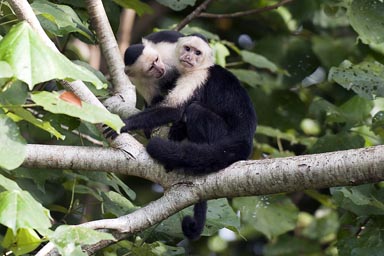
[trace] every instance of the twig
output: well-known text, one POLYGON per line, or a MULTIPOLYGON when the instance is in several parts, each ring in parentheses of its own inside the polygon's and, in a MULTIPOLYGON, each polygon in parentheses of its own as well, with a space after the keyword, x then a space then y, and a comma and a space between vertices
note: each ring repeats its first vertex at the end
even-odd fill
POLYGON ((295 0, 282 0, 276 4, 269 6, 268 6, 261 8, 254 9, 246 11, 232 13, 224 14, 201 13, 200 14, 198 17, 207 18, 232 18, 254 14, 263 12, 279 8, 279 7, 294 1, 295 0))
POLYGON ((213 0, 206 0, 199 6, 190 14, 176 26, 175 30, 178 31, 179 31, 192 21, 192 20, 201 15, 202 11, 206 9, 207 7, 213 0))

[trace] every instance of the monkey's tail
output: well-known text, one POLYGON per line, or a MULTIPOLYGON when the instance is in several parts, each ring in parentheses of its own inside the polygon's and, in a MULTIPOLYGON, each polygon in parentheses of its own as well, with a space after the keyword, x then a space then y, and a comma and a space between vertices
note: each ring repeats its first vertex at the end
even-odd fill
POLYGON ((194 213, 193 217, 191 216, 186 216, 183 218, 182 225, 182 229, 184 236, 188 238, 190 240, 196 240, 199 238, 203 231, 205 225, 207 208, 207 201, 203 201, 194 205, 194 210, 193 208, 194 213))
POLYGON ((194 174, 212 172, 217 171, 224 168, 237 161, 246 159, 250 155, 252 144, 245 141, 223 140, 216 143, 209 144, 205 143, 181 142, 177 142, 155 137, 149 141, 147 148, 147 152, 155 159, 164 165, 165 169, 170 170, 181 168, 187 171, 196 172, 194 174))

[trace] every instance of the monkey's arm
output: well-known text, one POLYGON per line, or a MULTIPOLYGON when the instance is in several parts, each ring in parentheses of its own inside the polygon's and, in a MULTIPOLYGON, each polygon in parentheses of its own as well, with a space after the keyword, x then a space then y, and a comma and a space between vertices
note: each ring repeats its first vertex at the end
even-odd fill
MULTIPOLYGON (((181 120, 184 110, 183 108, 175 108, 159 106, 149 108, 139 113, 128 118, 123 120, 125 125, 119 132, 127 132, 132 130, 143 129, 152 129, 166 124, 175 122, 181 120)), ((118 134, 110 128, 107 128, 104 132, 105 136, 107 137, 115 138, 118 134)))

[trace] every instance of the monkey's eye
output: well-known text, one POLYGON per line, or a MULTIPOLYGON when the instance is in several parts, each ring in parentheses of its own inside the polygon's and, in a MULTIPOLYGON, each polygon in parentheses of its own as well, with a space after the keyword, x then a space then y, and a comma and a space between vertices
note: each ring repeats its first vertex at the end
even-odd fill
POLYGON ((198 50, 194 53, 198 56, 201 55, 202 52, 198 50))
POLYGON ((159 57, 157 57, 154 62, 155 63, 157 63, 159 59, 159 57))
POLYGON ((184 46, 184 48, 188 53, 190 51, 190 47, 188 46, 184 46))

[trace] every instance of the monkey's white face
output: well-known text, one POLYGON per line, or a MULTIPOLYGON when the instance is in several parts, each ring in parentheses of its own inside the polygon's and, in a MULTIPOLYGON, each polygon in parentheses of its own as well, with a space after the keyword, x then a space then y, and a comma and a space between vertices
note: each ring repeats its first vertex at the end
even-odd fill
POLYGON ((130 66, 126 66, 125 71, 129 77, 138 77, 140 76, 143 77, 159 79, 165 74, 165 66, 160 57, 157 51, 151 47, 146 46, 143 51, 142 55, 138 58, 134 64, 130 66))
POLYGON ((198 69, 204 69, 213 65, 214 63, 212 50, 207 43, 200 38, 195 36, 187 36, 189 37, 180 38, 178 42, 177 52, 180 65, 179 69, 183 72, 187 72, 192 71, 198 69))

